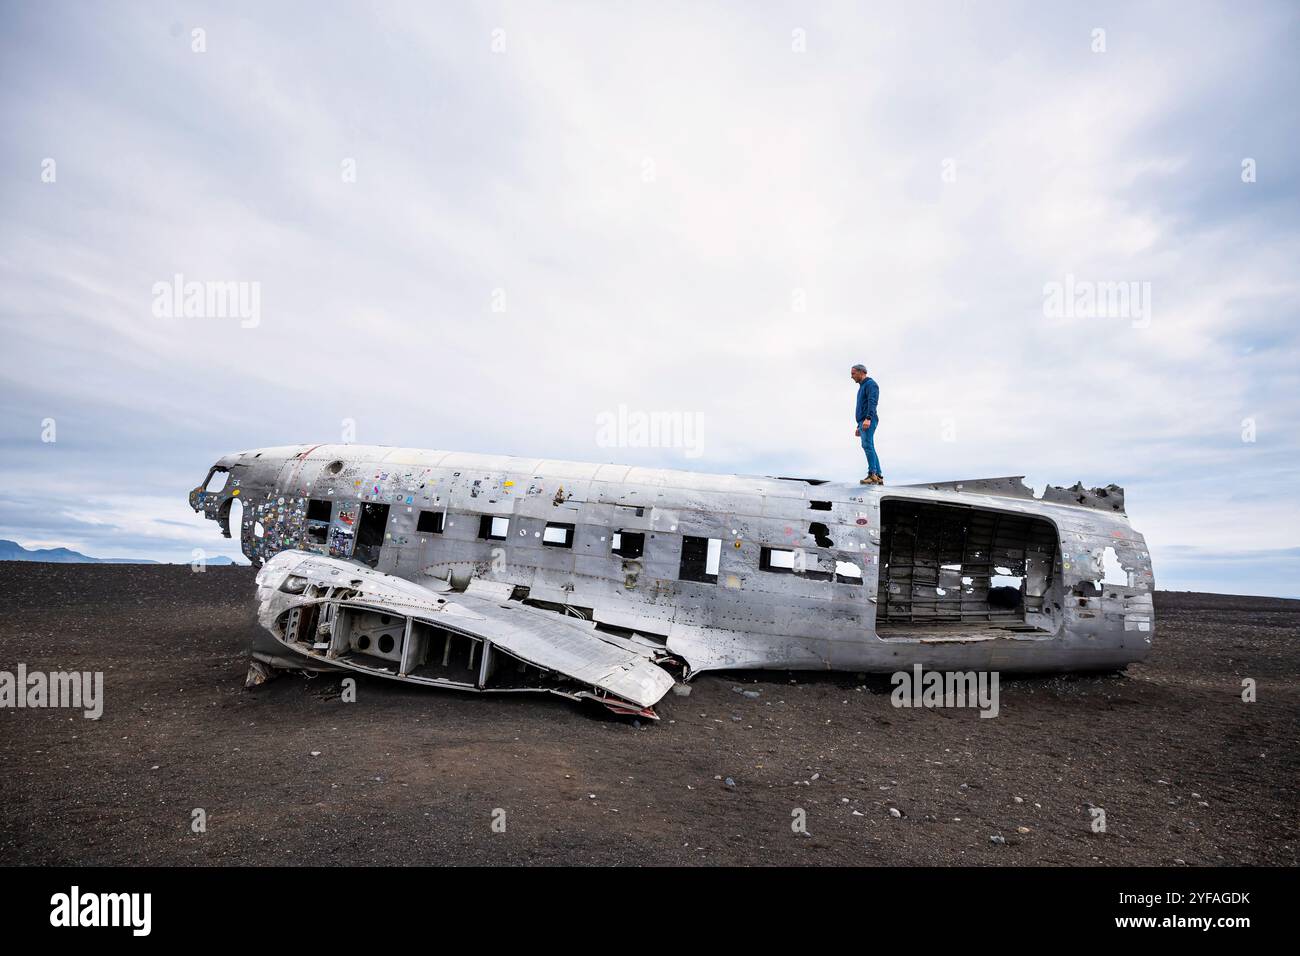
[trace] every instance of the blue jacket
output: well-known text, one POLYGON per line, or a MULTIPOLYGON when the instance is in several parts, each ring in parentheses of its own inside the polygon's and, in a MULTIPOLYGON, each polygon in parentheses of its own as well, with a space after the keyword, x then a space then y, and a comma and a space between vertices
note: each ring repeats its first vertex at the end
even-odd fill
POLYGON ((878 384, 871 378, 867 376, 859 385, 855 407, 855 426, 860 426, 864 419, 871 419, 873 423, 878 421, 877 406, 880 392, 878 384))

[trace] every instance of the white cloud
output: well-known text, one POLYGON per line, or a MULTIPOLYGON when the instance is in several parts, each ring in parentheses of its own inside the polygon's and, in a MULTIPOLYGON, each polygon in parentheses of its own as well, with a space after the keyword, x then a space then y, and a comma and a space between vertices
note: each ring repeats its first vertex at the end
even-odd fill
MULTIPOLYGON (((1169 10, 1119 6, 1022 18, 1015 7, 489 7, 424 10, 382 4, 368 12, 279 7, 236 16, 216 7, 164 15, 123 5, 67 21, 29 10, 3 40, 7 227, 0 239, 0 309, 13 318, 5 376, 6 440, 26 449, 45 414, 62 416, 61 442, 82 443, 127 482, 88 513, 65 491, 57 513, 103 520, 144 547, 179 547, 189 531, 155 523, 222 451, 336 437, 343 417, 357 419, 357 440, 575 458, 650 460, 654 453, 596 448, 594 416, 617 407, 698 412, 707 424, 701 459, 657 455, 659 464, 859 478, 860 454, 849 429, 849 364, 865 360, 884 387, 879 445, 891 481, 1027 472, 1040 483, 1126 483, 1134 522, 1155 546, 1285 547, 1296 461, 1297 243, 1292 182, 1277 183, 1296 162, 1295 113, 1273 91, 1295 87, 1297 67, 1284 39, 1296 16, 1278 4, 1245 19, 1211 6, 1171 23, 1169 10), (179 272, 193 279, 261 281, 264 320, 256 330, 225 320, 154 320, 150 286, 179 272), (1044 318, 1042 285, 1065 277, 1151 283, 1152 323, 1044 318), (203 20, 209 52, 194 55, 171 21, 203 20), (1240 156, 1258 155, 1267 181, 1240 183, 1240 156), (1092 17, 1108 25, 1108 53, 1090 53, 1092 17), (59 157, 59 183, 40 184, 37 158, 59 157), (1259 420, 1259 443, 1240 442, 1241 419, 1259 420), (491 29, 506 29, 506 53, 491 53, 491 29), (793 28, 807 30, 808 52, 791 52, 793 28), (1243 500, 1223 493, 1248 483, 1264 492, 1243 500), (356 159, 357 182, 342 182, 342 159, 356 159), (956 182, 941 179, 944 160, 955 160, 956 182)), ((66 472, 66 460, 24 451, 0 478, 8 494, 66 472)))

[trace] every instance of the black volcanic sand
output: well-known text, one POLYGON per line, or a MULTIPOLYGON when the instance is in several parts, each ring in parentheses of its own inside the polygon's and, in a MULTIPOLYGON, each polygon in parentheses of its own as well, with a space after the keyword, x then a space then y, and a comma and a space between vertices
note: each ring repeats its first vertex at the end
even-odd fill
POLYGON ((1297 864, 1300 601, 1159 592, 1153 657, 1122 675, 1004 678, 998 719, 980 719, 974 710, 908 710, 891 707, 887 678, 777 673, 703 675, 688 698, 669 694, 659 706, 660 723, 634 722, 556 697, 428 691, 363 677, 355 704, 341 701, 339 677, 286 675, 254 691, 243 690, 248 639, 256 630, 249 568, 66 565, 0 562, 5 613, 0 623, 0 670, 103 670, 106 705, 97 723, 65 710, 0 709, 0 858, 9 863, 106 864, 1157 864, 1297 864), (1092 833, 1090 805, 1105 809, 1107 832, 1092 833), (1245 676, 1258 682, 1258 702, 1240 700, 1245 676), (791 831, 794 809, 806 811, 807 836, 791 831), (192 810, 207 813, 207 833, 191 832, 192 810), (491 828, 496 808, 505 810, 506 832, 491 828))

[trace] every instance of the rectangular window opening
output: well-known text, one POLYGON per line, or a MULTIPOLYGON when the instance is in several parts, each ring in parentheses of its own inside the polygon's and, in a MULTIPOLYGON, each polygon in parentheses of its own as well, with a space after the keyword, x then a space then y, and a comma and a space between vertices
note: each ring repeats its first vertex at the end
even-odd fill
POLYGON ((419 515, 416 529, 418 533, 442 533, 444 526, 444 513, 439 511, 428 511, 422 510, 419 515))
POLYGON ((721 539, 688 536, 684 536, 679 576, 680 580, 716 584, 720 562, 721 546, 721 539))
POLYGON ((328 500, 314 499, 309 499, 305 522, 305 544, 310 548, 325 548, 327 541, 332 509, 332 502, 328 500))
POLYGON ((763 547, 760 553, 760 570, 783 573, 794 573, 796 556, 794 550, 763 547))
POLYGON ((508 536, 509 518, 501 516, 483 515, 480 520, 479 537, 483 539, 496 540, 505 540, 508 536))
POLYGON ((628 559, 640 558, 644 553, 645 534, 638 532, 627 532, 621 530, 613 535, 611 547, 612 552, 628 559))
POLYGON ((385 538, 390 505, 368 502, 361 505, 361 511, 358 521, 353 558, 374 568, 378 563, 385 538))
POLYGON ((801 548, 795 550, 765 547, 760 550, 760 570, 777 573, 792 573, 810 580, 831 581, 835 576, 817 553, 801 548))
POLYGON ((575 525, 571 524, 553 523, 548 522, 542 534, 542 542, 544 546, 571 548, 573 544, 575 525))

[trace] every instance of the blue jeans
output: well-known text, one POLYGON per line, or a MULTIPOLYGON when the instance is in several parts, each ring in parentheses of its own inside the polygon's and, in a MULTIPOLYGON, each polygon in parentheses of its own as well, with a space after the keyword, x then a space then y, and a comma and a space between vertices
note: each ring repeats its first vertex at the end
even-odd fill
POLYGON ((874 435, 878 425, 878 419, 872 419, 870 427, 866 429, 859 427, 861 434, 860 440, 867 458, 870 474, 882 475, 881 466, 874 445, 874 435))

